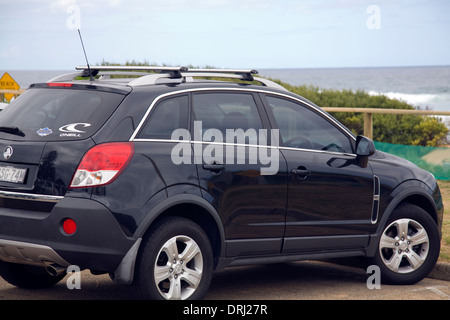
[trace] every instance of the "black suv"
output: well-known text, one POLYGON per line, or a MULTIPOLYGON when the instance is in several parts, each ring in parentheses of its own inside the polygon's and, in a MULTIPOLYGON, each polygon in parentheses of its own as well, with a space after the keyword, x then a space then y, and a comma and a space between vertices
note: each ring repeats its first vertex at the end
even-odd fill
POLYGON ((0 274, 8 283, 25 288, 38 288, 53 285, 64 277, 67 266, 76 265, 95 274, 109 273, 113 280, 130 286, 136 297, 156 299, 200 299, 207 293, 213 271, 230 266, 340 257, 368 257, 371 264, 379 265, 383 282, 410 284, 422 280, 433 267, 439 255, 443 209, 441 195, 435 179, 431 174, 400 158, 375 150, 373 142, 366 137, 354 135, 331 116, 309 101, 266 79, 258 78, 255 70, 221 70, 162 67, 78 67, 76 72, 60 76, 45 83, 34 84, 0 113, 0 274), (238 82, 224 81, 220 78, 238 78, 238 82))

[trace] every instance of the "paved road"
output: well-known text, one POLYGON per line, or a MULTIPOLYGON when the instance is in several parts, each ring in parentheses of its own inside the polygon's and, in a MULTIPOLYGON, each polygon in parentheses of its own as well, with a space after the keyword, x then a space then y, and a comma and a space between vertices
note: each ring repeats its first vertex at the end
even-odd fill
MULTIPOLYGON (((276 300, 297 300, 306 299, 321 300, 325 299, 334 300, 350 300, 357 299, 380 300, 450 300, 450 282, 428 278, 415 285, 409 286, 395 286, 381 285, 381 289, 368 290, 366 283, 370 275, 361 269, 326 262, 304 261, 292 263, 229 268, 215 273, 213 279, 210 290, 205 299, 212 300, 276 300)), ((67 277, 54 287, 43 290, 25 290, 16 288, 0 279, 0 299, 19 300, 29 299, 68 300, 72 299, 83 300, 100 300, 104 299, 115 300, 124 300, 129 298, 126 288, 112 281, 107 275, 95 276, 84 270, 81 274, 81 289, 69 290, 66 285, 67 277)))

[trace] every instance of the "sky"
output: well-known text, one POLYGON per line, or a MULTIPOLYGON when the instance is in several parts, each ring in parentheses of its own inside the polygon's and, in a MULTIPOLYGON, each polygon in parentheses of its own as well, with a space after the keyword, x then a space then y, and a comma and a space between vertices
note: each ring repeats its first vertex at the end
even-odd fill
POLYGON ((332 68, 355 67, 411 66, 450 65, 450 0, 95 0, 0 0, 0 70, 72 70, 76 65, 86 64, 77 29, 80 28, 90 65, 98 64, 104 61, 122 63, 132 60, 154 64, 208 66, 223 68, 332 68))

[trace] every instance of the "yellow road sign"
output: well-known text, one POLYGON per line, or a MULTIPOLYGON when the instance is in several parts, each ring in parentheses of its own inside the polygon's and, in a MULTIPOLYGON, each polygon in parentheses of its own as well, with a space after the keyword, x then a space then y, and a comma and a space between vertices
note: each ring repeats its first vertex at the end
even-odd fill
MULTIPOLYGON (((20 87, 14 79, 6 72, 5 72, 3 76, 0 79, 0 89, 13 90, 18 90, 21 88, 20 87)), ((4 96, 7 101, 10 101, 14 96, 14 94, 9 93, 5 93, 4 96)))

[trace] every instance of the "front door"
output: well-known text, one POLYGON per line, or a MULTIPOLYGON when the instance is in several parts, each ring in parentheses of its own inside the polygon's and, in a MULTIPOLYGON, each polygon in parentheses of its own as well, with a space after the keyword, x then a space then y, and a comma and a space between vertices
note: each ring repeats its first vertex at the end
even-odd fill
POLYGON ((285 242, 282 251, 288 253, 315 250, 352 249, 365 247, 368 243, 374 194, 374 179, 370 166, 361 166, 354 152, 354 140, 349 133, 330 117, 303 102, 275 96, 267 95, 265 101, 271 114, 271 118, 280 131, 280 150, 287 162, 288 178, 288 193, 285 242))

